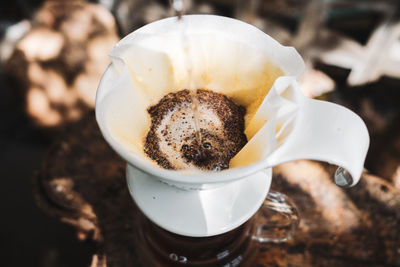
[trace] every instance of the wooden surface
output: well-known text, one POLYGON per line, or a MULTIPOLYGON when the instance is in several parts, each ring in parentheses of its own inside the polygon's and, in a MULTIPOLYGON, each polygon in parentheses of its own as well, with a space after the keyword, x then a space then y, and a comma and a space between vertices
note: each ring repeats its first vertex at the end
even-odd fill
POLYGON ((44 1, 40 9, 32 15, 31 23, 32 27, 15 46, 14 52, 5 65, 5 71, 15 79, 15 91, 20 95, 23 102, 25 113, 36 127, 56 132, 61 131, 64 125, 77 121, 89 110, 93 110, 98 83, 107 66, 111 63, 108 53, 118 40, 116 23, 112 14, 99 4, 78 0, 61 1, 57 0, 44 1))
MULTIPOLYGON (((283 192, 293 198, 300 211, 301 223, 293 239, 286 244, 268 244, 261 247, 258 262, 260 266, 400 266, 400 190, 387 180, 365 173, 357 185, 349 189, 342 189, 333 184, 332 175, 335 170, 333 166, 310 161, 297 161, 278 166, 274 170, 272 189, 283 192)), ((90 114, 80 122, 70 128, 52 147, 43 163, 42 169, 34 179, 34 192, 38 205, 43 211, 76 228, 78 238, 83 240, 88 239, 95 241, 97 252, 93 257, 92 266, 139 266, 135 252, 133 229, 135 220, 135 208, 127 188, 125 178, 125 163, 111 149, 106 143, 100 133, 95 122, 94 114, 90 114)))

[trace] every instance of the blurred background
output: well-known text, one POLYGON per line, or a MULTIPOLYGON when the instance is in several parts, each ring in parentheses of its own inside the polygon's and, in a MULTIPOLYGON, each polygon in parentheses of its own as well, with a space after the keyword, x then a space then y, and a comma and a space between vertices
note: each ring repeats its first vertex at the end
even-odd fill
MULTIPOLYGON (((108 52, 119 39, 144 24, 175 14, 168 0, 101 0, 97 1, 16 0, 0 2, 0 117, 0 151, 2 176, 1 197, 0 245, 2 249, 2 266, 89 266, 95 246, 77 235, 72 227, 44 214, 36 206, 32 190, 32 178, 41 167, 41 162, 52 143, 73 124, 92 111, 97 85, 102 74, 109 63, 108 52)), ((344 0, 183 0, 185 14, 215 14, 234 17, 253 24, 285 45, 294 46, 304 58, 307 68, 300 80, 302 90, 307 96, 342 104, 359 114, 367 124, 371 137, 371 144, 366 163, 366 169, 400 188, 400 6, 397 0, 390 1, 344 0)))

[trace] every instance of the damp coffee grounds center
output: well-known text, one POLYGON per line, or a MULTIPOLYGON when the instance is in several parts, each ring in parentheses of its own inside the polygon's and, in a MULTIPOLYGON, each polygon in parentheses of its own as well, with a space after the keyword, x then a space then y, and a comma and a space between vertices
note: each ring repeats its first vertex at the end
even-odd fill
POLYGON ((199 89, 193 92, 187 89, 167 94, 155 105, 148 108, 148 112, 151 118, 151 126, 145 138, 144 152, 160 166, 167 169, 185 169, 194 168, 202 170, 218 171, 228 168, 230 159, 234 157, 247 142, 244 132, 244 122, 245 108, 236 104, 226 96, 209 90, 199 89), (196 111, 193 110, 193 101, 196 101, 196 111))

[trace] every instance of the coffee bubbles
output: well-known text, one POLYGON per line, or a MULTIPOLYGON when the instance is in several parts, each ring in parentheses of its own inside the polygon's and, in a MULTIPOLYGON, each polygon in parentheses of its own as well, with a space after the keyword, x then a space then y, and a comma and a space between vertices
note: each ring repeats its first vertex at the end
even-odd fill
POLYGON ((247 141, 244 131, 244 121, 245 109, 223 95, 209 90, 199 89, 194 93, 188 90, 183 90, 167 94, 155 105, 148 108, 148 112, 151 118, 151 125, 145 139, 144 152, 160 166, 167 169, 187 169, 194 168, 202 170, 212 170, 216 171, 228 168, 230 159, 245 145, 247 141), (196 101, 197 109, 193 110, 192 101, 196 101), (197 113, 197 124, 196 122, 195 113, 197 113))

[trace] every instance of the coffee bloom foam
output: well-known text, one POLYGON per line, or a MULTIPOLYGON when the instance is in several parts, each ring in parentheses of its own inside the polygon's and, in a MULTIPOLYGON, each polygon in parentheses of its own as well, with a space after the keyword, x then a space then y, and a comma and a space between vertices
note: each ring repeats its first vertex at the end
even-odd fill
POLYGON ((144 150, 149 157, 157 162, 159 166, 168 169, 194 169, 218 171, 228 168, 230 159, 246 144, 247 140, 244 134, 244 121, 245 109, 237 105, 227 97, 209 90, 199 89, 194 91, 184 90, 174 93, 170 93, 165 96, 155 105, 150 107, 148 111, 151 117, 151 126, 147 136, 144 150))

